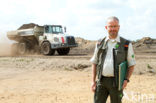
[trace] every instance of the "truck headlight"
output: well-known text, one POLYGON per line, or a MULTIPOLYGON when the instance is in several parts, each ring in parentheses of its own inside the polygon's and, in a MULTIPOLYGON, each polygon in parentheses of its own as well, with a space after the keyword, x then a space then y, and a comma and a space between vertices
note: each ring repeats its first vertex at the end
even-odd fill
POLYGON ((55 37, 54 38, 54 42, 59 42, 59 38, 55 37))

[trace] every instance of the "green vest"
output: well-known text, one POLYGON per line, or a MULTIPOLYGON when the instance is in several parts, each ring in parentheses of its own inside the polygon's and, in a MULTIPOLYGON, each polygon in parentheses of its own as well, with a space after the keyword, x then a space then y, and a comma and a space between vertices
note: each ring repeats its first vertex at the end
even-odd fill
MULTIPOLYGON (((119 43, 118 41, 116 45, 114 50, 113 48, 113 54, 114 68, 115 86, 119 85, 118 84, 118 65, 123 62, 127 60, 127 53, 128 49, 129 41, 121 37, 120 36, 120 41, 119 43)), ((105 38, 102 40, 101 40, 100 44, 97 45, 97 51, 98 49, 97 54, 98 62, 96 68, 97 75, 98 77, 98 81, 100 81, 102 76, 103 66, 105 59, 108 48, 107 42, 109 41, 106 41, 105 43, 105 38)))

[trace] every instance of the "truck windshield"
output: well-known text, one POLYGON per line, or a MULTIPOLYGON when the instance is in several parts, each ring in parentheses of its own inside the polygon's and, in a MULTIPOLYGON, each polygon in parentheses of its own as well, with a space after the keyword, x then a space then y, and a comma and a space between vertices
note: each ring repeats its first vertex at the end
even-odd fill
POLYGON ((59 33, 63 33, 62 28, 61 26, 46 26, 45 28, 45 32, 48 33, 53 33, 58 34, 59 33))

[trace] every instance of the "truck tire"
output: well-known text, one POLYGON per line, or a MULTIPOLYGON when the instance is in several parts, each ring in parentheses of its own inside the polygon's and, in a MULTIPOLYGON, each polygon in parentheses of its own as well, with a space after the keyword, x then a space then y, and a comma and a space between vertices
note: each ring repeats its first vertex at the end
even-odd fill
POLYGON ((18 53, 18 43, 13 43, 11 46, 11 54, 13 55, 17 55, 18 53))
POLYGON ((49 42, 43 42, 41 46, 41 51, 43 55, 54 55, 55 54, 55 50, 50 48, 52 47, 51 46, 49 42))
POLYGON ((70 50, 70 48, 60 48, 62 49, 57 49, 58 54, 61 55, 68 55, 68 54, 70 50))
POLYGON ((26 43, 19 43, 18 46, 18 54, 23 55, 27 53, 27 47, 26 43))

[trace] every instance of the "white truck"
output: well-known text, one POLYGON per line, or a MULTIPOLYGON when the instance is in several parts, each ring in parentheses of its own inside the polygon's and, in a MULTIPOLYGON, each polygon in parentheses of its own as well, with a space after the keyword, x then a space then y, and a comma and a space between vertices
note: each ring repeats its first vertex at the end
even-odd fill
POLYGON ((13 40, 17 42, 13 44, 12 45, 12 51, 14 54, 18 54, 22 55, 28 53, 32 51, 38 51, 45 55, 54 55, 55 53, 55 51, 57 51, 59 55, 67 55, 72 47, 77 47, 78 45, 75 41, 75 40, 74 36, 66 35, 66 26, 63 30, 63 27, 60 25, 49 25, 39 26, 37 25, 32 28, 24 29, 23 29, 12 31, 7 32, 7 37, 11 40, 13 40))

